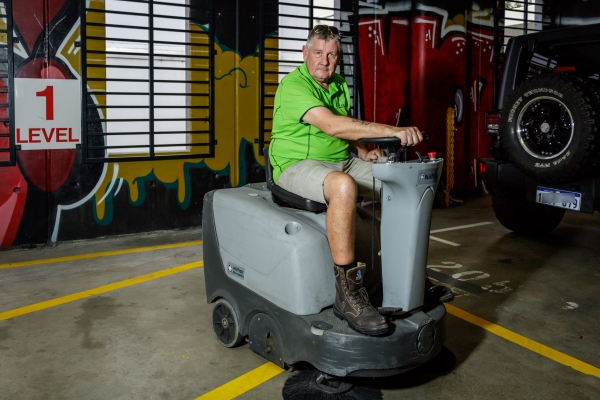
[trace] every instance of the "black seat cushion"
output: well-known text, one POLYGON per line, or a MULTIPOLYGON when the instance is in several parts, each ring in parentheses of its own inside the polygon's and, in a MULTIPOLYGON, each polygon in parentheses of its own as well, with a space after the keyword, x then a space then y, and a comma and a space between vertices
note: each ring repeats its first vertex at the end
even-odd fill
POLYGON ((304 198, 286 190, 275 184, 272 175, 272 170, 268 153, 268 148, 264 148, 265 169, 266 177, 267 187, 271 192, 274 201, 281 206, 294 208, 308 211, 318 213, 325 211, 327 207, 325 204, 304 198))

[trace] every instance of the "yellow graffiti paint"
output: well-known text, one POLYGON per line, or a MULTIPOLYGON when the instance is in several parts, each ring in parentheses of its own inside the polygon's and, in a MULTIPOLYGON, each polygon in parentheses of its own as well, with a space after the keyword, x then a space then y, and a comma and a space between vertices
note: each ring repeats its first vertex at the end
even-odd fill
POLYGON ((187 187, 185 176, 185 172, 184 163, 194 162, 191 160, 167 160, 163 161, 132 162, 116 164, 110 163, 100 190, 96 194, 94 200, 96 203, 96 215, 99 220, 103 220, 105 216, 105 209, 106 201, 100 201, 106 192, 110 188, 114 173, 114 169, 117 164, 119 167, 116 179, 122 179, 126 183, 128 188, 130 201, 137 204, 140 200, 140 185, 144 184, 143 178, 153 174, 159 182, 171 186, 176 186, 177 190, 177 198, 179 203, 183 203, 186 197, 186 191, 192 189, 187 187))
MULTIPOLYGON (((239 160, 242 145, 253 143, 259 137, 260 87, 260 59, 253 55, 243 58, 234 51, 221 47, 217 40, 214 46, 214 73, 212 78, 214 87, 214 137, 217 142, 214 157, 201 159, 144 161, 109 164, 104 179, 94 197, 96 217, 101 221, 106 218, 106 191, 115 190, 116 184, 127 187, 130 201, 135 204, 143 201, 144 182, 151 178, 177 191, 177 200, 182 205, 191 193, 190 181, 186 179, 186 164, 195 164, 216 171, 227 171, 232 188, 241 183, 240 170, 246 167, 239 160)), ((191 93, 209 93, 208 50, 209 39, 204 27, 191 24, 189 55, 204 57, 190 59, 191 93)), ((105 40, 87 38, 86 45, 92 52, 87 53, 87 76, 101 78, 106 78, 106 56, 92 50, 105 50, 105 40)), ((73 52, 74 42, 79 39, 80 29, 76 25, 62 44, 60 55, 76 74, 81 74, 80 54, 73 52)), ((190 118, 209 118, 210 96, 190 96, 190 105, 205 108, 191 108, 190 118)), ((105 114, 106 96, 97 93, 106 91, 106 82, 102 80, 87 82, 101 114, 105 114)), ((104 1, 91 1, 86 18, 88 22, 104 23, 104 1)), ((209 143, 209 133, 193 133, 188 136, 189 143, 209 143)), ((87 35, 104 38, 106 33, 103 26, 87 25, 87 35)), ((188 124, 190 131, 208 131, 209 121, 192 121, 188 124)), ((195 154, 207 152, 206 146, 189 146, 188 151, 195 154)), ((266 47, 277 48, 277 37, 267 39, 266 47)), ((271 51, 264 56, 275 61, 278 57, 277 51, 271 51)), ((276 71, 279 66, 276 62, 267 63, 267 69, 276 71)), ((254 157, 261 162, 258 146, 254 146, 254 157)), ((277 74, 266 75, 273 83, 277 83, 277 74)), ((269 90, 275 91, 276 85, 268 85, 269 90)), ((273 97, 267 97, 271 103, 273 97)), ((119 154, 126 157, 130 154, 119 154)))
MULTIPOLYGON (((261 129, 259 125, 260 101, 259 97, 260 73, 260 59, 254 55, 242 58, 236 52, 229 50, 223 50, 219 45, 215 43, 214 74, 215 120, 215 138, 218 142, 215 157, 204 160, 207 166, 213 170, 220 171, 229 167, 231 186, 237 186, 240 181, 239 171, 241 167, 239 163, 240 146, 244 141, 252 143, 258 138, 261 129)), ((207 89, 207 85, 197 85, 192 85, 192 92, 204 93, 207 89)), ((271 38, 266 41, 266 47, 277 48, 277 38, 271 38)), ((199 130, 204 127, 205 121, 195 122, 192 130, 199 130)), ((276 51, 270 51, 265 57, 272 59, 277 59, 278 55, 276 51)), ((276 71, 278 67, 277 63, 267 63, 267 68, 276 71)), ((197 72, 193 76, 194 80, 206 78, 203 73, 197 72)), ((208 115, 195 110, 194 117, 204 117, 208 115)), ((197 35, 197 41, 207 40, 206 35, 197 35)), ((259 149, 255 146, 253 155, 259 160, 258 153, 259 149)), ((196 105, 206 105, 207 99, 203 102, 198 99, 196 105)), ((206 63, 198 62, 197 67, 208 67, 206 63)), ((273 75, 273 79, 277 80, 277 75, 273 75)), ((268 86, 274 90, 275 86, 268 86)), ((267 97, 271 102, 273 98, 267 97)))
MULTIPOLYGON (((7 16, 7 10, 5 2, 0 2, 0 44, 8 45, 7 16)), ((25 45, 21 41, 13 40, 13 54, 25 59, 29 58, 29 54, 27 49, 25 45)), ((14 31, 10 33, 14 36, 14 31)))
MULTIPOLYGON (((178 202, 183 204, 191 187, 185 176, 185 163, 203 163, 213 171, 229 170, 230 184, 235 187, 240 183, 240 170, 239 159, 240 147, 244 140, 253 143, 259 132, 259 105, 260 61, 258 57, 252 56, 241 58, 236 52, 228 50, 224 51, 216 43, 215 48, 214 86, 215 104, 215 138, 218 142, 214 158, 179 160, 147 161, 120 163, 116 177, 128 185, 130 202, 137 203, 140 199, 140 184, 152 173, 159 182, 177 189, 178 202)), ((114 165, 110 164, 101 187, 95 197, 96 207, 96 217, 100 220, 104 220, 106 202, 100 201, 111 186, 114 175, 114 165)), ((190 130, 200 130, 207 129, 207 123, 203 121, 192 121, 190 130)), ((191 118, 202 118, 208 116, 208 111, 203 109, 193 109, 191 118)), ((208 85, 199 83, 192 86, 192 91, 200 93, 208 91, 208 85)), ((199 97, 192 99, 193 105, 208 105, 208 97, 199 97)), ((194 81, 206 80, 206 72, 195 72, 190 78, 194 81)), ((267 47, 277 48, 276 37, 268 40, 267 47)), ((191 37, 199 43, 207 38, 205 34, 191 37)), ((194 67, 208 67, 206 60, 199 60, 194 67)), ((191 146, 189 151, 194 152, 205 151, 200 147, 191 146)), ((254 151, 256 159, 262 161, 258 155, 258 149, 255 145, 254 151)), ((273 52, 267 56, 276 59, 277 53, 273 52)), ((277 63, 270 63, 273 70, 277 68, 277 63)), ((191 137, 192 142, 201 141, 191 137)), ((274 85, 271 90, 276 90, 274 85)))
MULTIPOLYGON (((103 78, 97 81, 91 80, 87 80, 87 85, 92 92, 102 92, 106 91, 106 69, 102 66, 106 66, 106 54, 102 53, 106 50, 104 40, 87 39, 86 46, 88 50, 86 62, 87 66, 86 75, 90 78, 103 78)), ((81 40, 80 33, 79 19, 76 25, 76 29, 71 30, 71 35, 66 38, 60 54, 68 63, 71 69, 74 69, 78 75, 81 75, 81 53, 72 50, 75 48, 75 42, 81 40)), ((87 36, 105 37, 105 27, 101 25, 105 23, 105 12, 99 12, 87 11, 85 20, 89 23, 96 23, 100 25, 86 25, 86 30, 87 36)), ((90 0, 89 9, 104 10, 104 1, 94 0, 90 0)), ((106 105, 106 96, 96 96, 96 104, 100 107, 106 105)), ((102 109, 102 114, 105 114, 105 109, 102 109)))
POLYGON ((8 44, 8 40, 7 33, 2 33, 7 31, 6 16, 7 12, 6 8, 4 4, 0 4, 0 16, 2 16, 2 18, 0 18, 0 32, 0 43, 5 45, 8 44))
POLYGON ((464 27, 466 26, 466 19, 464 14, 457 14, 457 15, 447 21, 446 28, 453 25, 456 25, 464 27))

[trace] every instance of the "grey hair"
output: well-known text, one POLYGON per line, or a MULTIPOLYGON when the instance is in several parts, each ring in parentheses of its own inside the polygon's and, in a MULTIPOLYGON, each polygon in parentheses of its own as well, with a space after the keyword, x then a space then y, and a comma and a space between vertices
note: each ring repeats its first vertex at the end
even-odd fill
POLYGON ((338 28, 333 26, 325 25, 317 25, 313 27, 309 33, 306 43, 306 48, 310 49, 315 39, 320 39, 326 41, 333 40, 337 43, 338 53, 339 55, 342 51, 342 46, 341 39, 338 28), (337 31, 339 33, 334 33, 333 30, 337 31))

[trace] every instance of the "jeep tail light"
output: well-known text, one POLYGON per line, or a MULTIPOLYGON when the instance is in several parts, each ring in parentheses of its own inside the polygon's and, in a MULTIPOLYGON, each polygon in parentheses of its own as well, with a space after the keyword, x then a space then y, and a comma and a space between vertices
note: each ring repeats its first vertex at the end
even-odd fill
POLYGON ((486 112, 485 117, 485 122, 486 130, 485 135, 488 136, 493 136, 498 134, 499 130, 499 113, 486 112))
POLYGON ((553 72, 556 73, 557 73, 576 72, 577 68, 576 69, 576 65, 570 65, 566 66, 558 66, 554 67, 553 72))

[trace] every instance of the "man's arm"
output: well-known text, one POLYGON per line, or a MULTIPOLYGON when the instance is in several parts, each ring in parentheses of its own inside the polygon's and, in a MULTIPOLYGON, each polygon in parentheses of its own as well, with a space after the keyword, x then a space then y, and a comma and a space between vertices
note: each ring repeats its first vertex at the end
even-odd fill
POLYGON ((412 146, 419 143, 424 139, 418 128, 414 127, 396 127, 389 125, 368 122, 348 117, 335 115, 327 107, 315 107, 308 110, 302 118, 306 122, 318 128, 330 136, 343 139, 350 141, 355 141, 362 138, 373 137, 398 137, 401 141, 403 145, 412 146))

